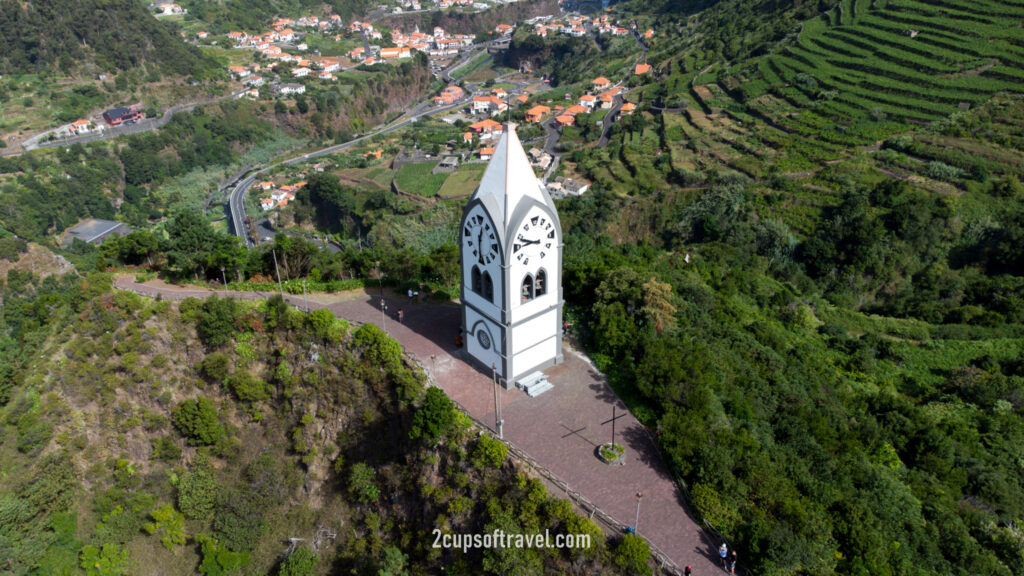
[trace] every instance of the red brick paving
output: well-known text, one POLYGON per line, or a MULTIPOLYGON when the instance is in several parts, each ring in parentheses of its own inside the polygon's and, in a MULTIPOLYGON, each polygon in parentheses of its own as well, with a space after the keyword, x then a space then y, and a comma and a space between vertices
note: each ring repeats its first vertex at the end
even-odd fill
MULTIPOLYGON (((613 405, 621 412, 626 410, 599 373, 584 357, 566 346, 564 363, 545 371, 555 388, 533 399, 519 390, 498 390, 504 416, 504 437, 625 526, 634 524, 638 490, 642 495, 637 532, 657 546, 681 568, 691 564, 696 575, 717 574, 721 569, 716 564, 716 545, 691 517, 651 438, 630 413, 616 421, 616 442, 627 448, 625 466, 608 466, 596 457, 596 446, 611 439, 611 426, 600 424, 611 418, 613 405)), ((494 425, 494 398, 490 375, 481 372, 463 360, 463 351, 453 345, 460 321, 459 307, 451 304, 414 304, 402 296, 388 293, 387 331, 432 372, 439 386, 478 420, 494 425), (404 323, 397 322, 397 310, 404 309, 404 323)), ((310 308, 328 307, 334 314, 355 322, 382 324, 378 298, 360 293, 357 298, 326 304, 310 301, 310 308)), ((118 277, 115 285, 151 296, 161 292, 166 298, 205 297, 214 291, 135 282, 132 277, 118 277)), ((285 296, 291 303, 302 306, 302 296, 285 296)), ((246 299, 263 297, 258 293, 235 294, 246 299)))

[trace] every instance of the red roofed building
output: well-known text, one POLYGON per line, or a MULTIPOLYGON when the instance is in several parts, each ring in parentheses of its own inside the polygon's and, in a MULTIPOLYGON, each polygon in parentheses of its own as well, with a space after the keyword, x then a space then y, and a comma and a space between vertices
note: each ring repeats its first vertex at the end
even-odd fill
POLYGON ((602 77, 598 77, 593 81, 593 85, 594 89, 600 91, 605 90, 611 86, 611 82, 606 78, 602 77))
POLYGON ((651 70, 651 65, 645 63, 641 63, 636 65, 635 72, 636 75, 641 75, 649 73, 651 70))
POLYGON ((551 112, 551 108, 543 105, 536 105, 527 111, 525 119, 527 123, 540 123, 545 115, 551 112))

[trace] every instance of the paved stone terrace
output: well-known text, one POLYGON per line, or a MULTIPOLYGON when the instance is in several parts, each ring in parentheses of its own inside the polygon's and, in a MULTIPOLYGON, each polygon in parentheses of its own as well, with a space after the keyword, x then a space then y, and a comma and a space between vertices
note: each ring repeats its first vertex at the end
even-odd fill
MULTIPOLYGON (((691 564, 696 575, 718 574, 716 543, 695 523, 648 434, 630 413, 616 422, 616 441, 628 449, 625 466, 607 466, 596 456, 597 445, 611 440, 611 424, 601 424, 611 418, 614 405, 620 414, 626 410, 601 375, 584 356, 566 346, 564 363, 545 371, 555 388, 534 399, 517 390, 498 390, 504 418, 504 437, 624 525, 633 525, 636 513, 636 492, 642 492, 637 532, 651 541, 681 568, 691 564)), ((459 307, 451 304, 415 304, 402 295, 386 292, 387 310, 386 329, 433 374, 438 384, 477 419, 493 427, 495 407, 491 378, 465 361, 462 350, 454 347, 460 319, 459 307), (397 322, 398 309, 404 310, 404 323, 397 322)), ((327 307, 338 316, 356 322, 382 324, 379 296, 360 292, 343 296, 315 295, 308 300, 310 308, 327 307)), ((160 293, 166 298, 207 297, 213 290, 177 287, 157 282, 138 284, 129 276, 120 276, 115 286, 150 296, 160 293)), ((260 293, 233 293, 245 299, 264 298, 260 293)), ((287 300, 301 308, 303 298, 285 295, 287 300)))

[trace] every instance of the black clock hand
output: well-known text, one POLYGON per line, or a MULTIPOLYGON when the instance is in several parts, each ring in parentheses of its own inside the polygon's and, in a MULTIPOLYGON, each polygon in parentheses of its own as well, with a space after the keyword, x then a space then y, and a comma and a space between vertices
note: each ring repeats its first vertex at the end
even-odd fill
POLYGON ((525 245, 538 244, 541 242, 539 238, 534 240, 524 240, 523 243, 525 245))
POLYGON ((483 229, 481 228, 478 235, 478 264, 484 264, 483 245, 482 241, 483 235, 483 229))

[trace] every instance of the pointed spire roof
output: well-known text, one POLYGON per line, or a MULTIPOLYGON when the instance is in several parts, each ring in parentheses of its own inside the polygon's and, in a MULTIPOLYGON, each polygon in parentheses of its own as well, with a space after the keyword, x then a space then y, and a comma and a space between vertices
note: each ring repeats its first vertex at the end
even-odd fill
POLYGON ((515 125, 510 123, 501 138, 485 171, 480 184, 473 197, 480 200, 500 229, 507 229, 513 212, 523 199, 529 197, 542 204, 547 204, 546 194, 543 187, 535 175, 521 143, 515 131, 515 125))

